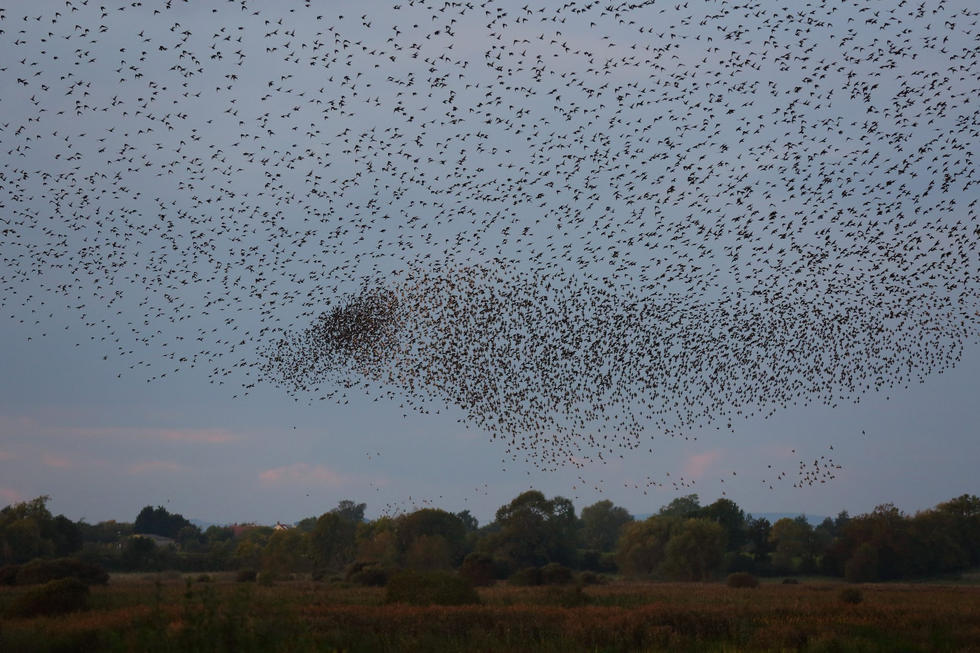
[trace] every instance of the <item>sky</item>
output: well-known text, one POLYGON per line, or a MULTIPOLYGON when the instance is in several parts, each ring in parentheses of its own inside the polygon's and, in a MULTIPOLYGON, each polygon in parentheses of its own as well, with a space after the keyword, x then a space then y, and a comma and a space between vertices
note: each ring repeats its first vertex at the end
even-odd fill
MULTIPOLYGON (((955 365, 937 366, 920 381, 855 394, 851 401, 779 407, 771 417, 729 415, 731 428, 692 424, 671 438, 647 423, 641 449, 552 471, 507 456, 505 441, 438 396, 438 413, 402 409, 403 400, 370 387, 319 400, 331 387, 293 394, 281 385, 243 374, 275 329, 301 329, 319 308, 302 302, 353 291, 368 268, 379 276, 437 258, 447 267, 501 256, 526 262, 563 228, 572 234, 558 261, 582 284, 612 274, 621 293, 640 283, 619 261, 591 251, 600 220, 561 225, 568 208, 618 224, 617 245, 640 238, 648 221, 680 225, 690 208, 672 194, 722 183, 729 170, 749 170, 752 203, 780 189, 779 210, 796 216, 808 208, 765 163, 803 149, 802 176, 828 169, 867 174, 853 186, 877 195, 885 213, 925 209, 975 226, 977 189, 967 183, 942 192, 936 206, 886 203, 885 172, 871 170, 876 158, 897 163, 931 142, 924 127, 900 144, 869 140, 861 98, 807 99, 788 122, 807 137, 754 117, 782 110, 804 68, 780 67, 780 52, 842 62, 835 43, 819 42, 815 53, 775 35, 759 71, 737 74, 753 91, 731 91, 743 104, 720 116, 715 135, 675 129, 698 120, 681 114, 694 103, 715 101, 707 70, 726 74, 738 56, 752 61, 770 27, 721 3, 707 3, 698 17, 660 3, 613 11, 585 5, 548 24, 554 10, 520 13, 524 3, 486 3, 459 15, 411 1, 394 12, 378 1, 311 9, 296 1, 275 12, 255 3, 177 3, 155 15, 148 6, 41 3, 0 13, 0 134, 3 308, 0 318, 0 505, 50 494, 52 511, 88 521, 131 520, 148 504, 212 523, 297 521, 349 499, 366 502, 369 517, 427 506, 470 511, 485 524, 499 507, 527 488, 572 498, 578 509, 607 498, 637 514, 654 512, 675 497, 696 492, 705 503, 725 495, 749 512, 861 513, 887 501, 910 513, 977 489, 980 354, 974 326, 955 365), (608 150, 635 146, 644 125, 659 139, 643 146, 654 153, 672 138, 703 154, 707 182, 677 174, 670 162, 654 157, 640 169, 665 180, 651 191, 677 201, 633 222, 608 150), (569 181, 564 192, 518 209, 453 184, 456 158, 482 189, 502 190, 509 165, 540 173, 556 168, 569 181), (650 106, 631 106, 623 97, 652 75, 628 44, 663 43, 662 25, 678 30, 678 44, 656 57, 650 106), (578 165, 540 160, 535 128, 577 141, 578 165), (840 465, 821 483, 799 483, 813 460, 840 465), (568 113, 591 89, 611 104, 592 112, 568 113), (522 107, 493 83, 536 86, 522 107), (216 223, 220 199, 254 212, 216 223), (561 47, 603 50, 604 70, 561 47), (742 29, 751 33, 722 50, 707 45, 742 29), (388 231, 366 219, 383 214, 398 226, 388 231), (509 239, 505 224, 526 226, 524 239, 509 239), (330 114, 317 114, 305 103, 315 95, 330 114), (566 90, 564 79, 578 74, 584 86, 566 90), (278 306, 267 303, 270 288, 284 294, 278 306), (706 72, 685 78, 683 68, 697 64, 706 72), (596 199, 574 192, 594 182, 596 199), (414 124, 434 122, 414 141, 414 124), (344 212, 365 221, 330 222, 344 212), (374 195, 355 179, 374 179, 374 195), (323 173, 322 186, 308 183, 313 172, 323 173), (736 138, 749 123, 762 131, 736 138)), ((864 46, 881 33, 895 46, 907 26, 920 56, 895 56, 896 69, 847 62, 881 86, 873 91, 888 100, 917 70, 946 71, 949 63, 929 39, 946 37, 948 52, 973 46, 968 3, 926 2, 935 19, 902 10, 869 23, 862 3, 837 16, 818 3, 787 32, 827 19, 864 46)), ((750 269, 724 266, 732 232, 712 241, 622 249, 625 260, 699 262, 712 273, 696 300, 709 304, 750 269)), ((949 112, 924 95, 911 105, 942 120, 930 129, 975 152, 976 132, 957 135, 978 82, 974 62, 947 83, 949 112)), ((913 191, 942 178, 925 158, 907 181, 913 191)), ((721 221, 731 215, 730 192, 698 206, 721 221)), ((859 211, 858 202, 837 197, 817 207, 859 211)), ((899 129, 900 117, 883 112, 881 133, 899 129)), ((797 233, 803 243, 817 244, 816 224, 797 233)), ((968 275, 962 285, 975 294, 978 281, 968 275)), ((975 176, 968 164, 953 179, 975 176)))

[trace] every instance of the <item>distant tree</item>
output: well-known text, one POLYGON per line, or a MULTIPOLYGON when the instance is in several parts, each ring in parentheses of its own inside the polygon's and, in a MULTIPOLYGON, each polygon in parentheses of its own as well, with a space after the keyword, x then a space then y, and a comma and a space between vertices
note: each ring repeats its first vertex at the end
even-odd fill
POLYGON ((660 508, 659 515, 684 518, 696 516, 701 509, 699 497, 696 493, 673 499, 670 503, 660 508))
POLYGON ((462 520, 456 515, 440 509, 426 508, 398 517, 395 521, 395 529, 399 551, 408 566, 414 566, 420 569, 439 569, 459 565, 466 553, 466 529, 462 520))
POLYGON ((296 529, 287 529, 273 532, 263 550, 261 567, 264 572, 275 574, 281 574, 296 571, 306 571, 309 566, 308 544, 309 540, 304 534, 296 529))
POLYGON ((720 524, 725 531, 728 550, 738 550, 747 542, 746 525, 746 520, 744 512, 736 503, 726 498, 720 498, 711 504, 702 508, 695 513, 697 517, 705 518, 720 524))
POLYGON ((383 568, 397 566, 400 556, 396 534, 396 521, 390 517, 385 516, 371 522, 359 524, 356 535, 356 559, 358 563, 373 564, 383 568))
POLYGON ((549 501, 539 490, 528 490, 497 511, 495 523, 479 545, 480 551, 502 561, 514 569, 541 565, 551 562, 570 564, 574 556, 577 526, 577 521, 571 501, 563 497, 555 497, 549 501))
POLYGON ((745 542, 742 549, 747 553, 753 556, 756 562, 762 562, 767 560, 772 548, 770 540, 770 536, 772 525, 766 518, 751 518, 751 516, 745 521, 745 542))
POLYGON ((667 544, 665 552, 664 569, 670 576, 691 581, 706 581, 720 569, 723 561, 726 543, 725 529, 718 523, 708 519, 697 518, 684 520, 672 534, 667 544))
POLYGON ((612 551, 617 543, 623 526, 633 521, 632 515, 624 508, 616 506, 609 500, 603 500, 582 509, 580 518, 582 543, 584 548, 604 552, 612 551))
POLYGON ((464 528, 467 533, 478 530, 479 526, 478 520, 472 515, 468 509, 462 511, 455 514, 463 524, 464 528))
POLYGON ((954 536, 969 558, 969 565, 974 566, 980 565, 980 496, 965 494, 937 505, 935 511, 951 518, 950 526, 954 536))
POLYGON ((773 547, 772 560, 773 568, 780 573, 796 573, 808 569, 814 555, 813 538, 813 529, 803 516, 795 518, 781 518, 771 528, 769 539, 773 547))
POLYGON ((331 571, 338 571, 354 560, 355 548, 355 539, 357 531, 358 523, 337 512, 324 513, 318 520, 310 536, 310 552, 315 568, 331 571))
POLYGON ((120 560, 123 568, 129 571, 143 571, 156 569, 158 561, 156 544, 151 539, 135 535, 128 538, 123 545, 120 560))
POLYGON ((46 506, 51 497, 43 495, 32 500, 9 505, 0 510, 0 563, 14 563, 25 562, 36 557, 57 556, 68 555, 80 549, 82 544, 82 532, 78 525, 62 515, 53 516, 46 506))
POLYGON ((662 515, 655 515, 642 522, 631 522, 624 526, 617 544, 616 561, 619 568, 625 575, 636 577, 652 576, 659 572, 666 559, 666 552, 668 543, 681 522, 680 518, 662 515))
POLYGON ((193 525, 180 514, 171 513, 161 506, 154 509, 150 506, 145 506, 138 515, 133 525, 133 531, 138 534, 151 534, 176 539, 181 529, 193 525))
POLYGON ((366 508, 366 503, 356 503, 353 501, 346 499, 340 501, 337 506, 332 512, 347 520, 357 523, 364 521, 364 516, 366 508))

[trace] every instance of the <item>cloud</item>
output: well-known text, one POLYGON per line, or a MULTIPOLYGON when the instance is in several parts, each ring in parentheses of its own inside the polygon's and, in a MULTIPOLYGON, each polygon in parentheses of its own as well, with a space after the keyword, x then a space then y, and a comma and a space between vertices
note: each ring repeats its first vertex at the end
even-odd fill
POLYGON ((91 427, 83 428, 73 427, 64 430, 66 434, 82 437, 123 437, 135 439, 166 440, 164 441, 210 444, 220 444, 234 442, 239 438, 226 429, 218 428, 203 429, 197 428, 151 428, 141 427, 137 428, 119 427, 91 427))
POLYGON ((23 498, 21 494, 15 490, 8 488, 4 488, 0 487, 0 503, 11 504, 23 501, 23 498))
POLYGON ((10 460, 12 460, 16 457, 11 453, 6 451, 0 450, 0 462, 10 460))
POLYGON ((321 464, 312 465, 307 463, 296 463, 291 465, 274 468, 260 472, 259 479, 265 484, 297 484, 336 487, 344 486, 354 480, 353 478, 339 473, 321 464))
POLYGON ((714 449, 699 454, 695 454, 687 458, 683 466, 683 473, 685 477, 695 479, 702 477, 712 465, 720 459, 724 452, 719 449, 714 449))
POLYGON ((170 461, 160 461, 158 460, 132 464, 127 467, 127 473, 131 475, 141 475, 146 473, 165 472, 175 473, 184 470, 184 466, 178 464, 170 461))
POLYGON ((68 458, 54 454, 44 453, 42 456, 42 463, 47 466, 62 469, 66 469, 73 466, 72 461, 68 458))
POLYGON ((25 436, 33 436, 125 439, 129 440, 150 440, 204 444, 225 444, 237 441, 241 438, 226 428, 175 428, 108 426, 66 426, 43 424, 32 417, 0 415, 0 434, 8 437, 25 436))

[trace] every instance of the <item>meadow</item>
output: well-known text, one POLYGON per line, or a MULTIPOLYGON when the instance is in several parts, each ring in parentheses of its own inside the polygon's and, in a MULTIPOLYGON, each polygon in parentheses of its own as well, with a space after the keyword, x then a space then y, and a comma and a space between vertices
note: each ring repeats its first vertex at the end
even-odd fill
MULTIPOLYGON (((0 619, 0 651, 556 651, 980 651, 980 585, 970 582, 853 585, 821 579, 802 579, 797 585, 766 580, 757 588, 733 588, 721 583, 653 583, 615 580, 599 585, 516 587, 502 583, 478 589, 479 604, 450 606, 385 603, 385 588, 354 586, 339 582, 315 582, 303 577, 269 583, 238 583, 232 574, 191 575, 169 574, 116 574, 106 586, 92 586, 88 609, 60 616, 0 619)), ((26 589, 21 587, 0 587, 0 615, 26 589)))

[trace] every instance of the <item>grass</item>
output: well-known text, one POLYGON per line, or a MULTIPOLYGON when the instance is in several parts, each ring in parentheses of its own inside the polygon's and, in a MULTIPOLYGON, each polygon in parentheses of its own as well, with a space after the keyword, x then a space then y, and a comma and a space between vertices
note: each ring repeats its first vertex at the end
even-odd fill
MULTIPOLYGON (((472 651, 828 651, 980 651, 980 587, 968 585, 888 584, 860 586, 863 599, 858 605, 840 600, 844 583, 822 580, 790 585, 766 581, 750 591, 727 587, 723 582, 701 584, 621 582, 583 587, 516 587, 501 583, 478 590, 479 605, 418 606, 401 603, 385 604, 385 589, 299 579, 266 585, 234 582, 234 574, 216 574, 206 583, 193 582, 193 576, 140 574, 113 576, 108 586, 91 587, 88 610, 58 616, 0 619, 0 651, 472 651)), ((0 590, 0 616, 16 601, 25 588, 11 587, 0 590)))

